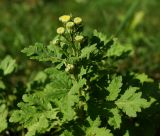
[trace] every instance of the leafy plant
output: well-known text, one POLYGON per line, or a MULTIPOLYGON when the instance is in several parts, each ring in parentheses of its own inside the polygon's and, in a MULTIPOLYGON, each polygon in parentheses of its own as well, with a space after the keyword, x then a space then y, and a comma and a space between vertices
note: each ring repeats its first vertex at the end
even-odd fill
POLYGON ((134 52, 132 46, 128 44, 122 45, 117 39, 112 37, 108 38, 103 34, 95 30, 91 36, 87 36, 83 34, 83 26, 82 19, 79 17, 74 18, 70 15, 64 15, 59 18, 63 26, 58 28, 57 31, 58 35, 47 46, 37 42, 36 44, 25 48, 21 51, 32 59, 45 62, 48 66, 46 69, 39 72, 34 80, 27 85, 27 93, 22 96, 23 101, 18 104, 19 109, 15 110, 10 118, 10 122, 21 124, 25 128, 27 129, 26 136, 32 136, 42 134, 69 136, 84 136, 82 135, 91 136, 98 136, 127 135, 131 135, 133 129, 135 129, 137 122, 135 120, 147 109, 151 108, 157 101, 156 97, 153 95, 145 95, 145 86, 149 84, 154 86, 156 90, 152 90, 154 91, 158 90, 157 84, 144 73, 140 74, 128 71, 122 73, 118 71, 119 60, 120 61, 129 56, 134 52), (131 127, 129 129, 127 125, 131 127))
POLYGON ((16 99, 15 93, 16 95, 16 90, 14 90, 14 88, 12 84, 12 82, 9 77, 13 73, 17 66, 15 60, 9 56, 7 56, 2 60, 0 62, 0 123, 1 121, 0 126, 0 132, 4 131, 8 126, 8 119, 7 119, 9 115, 12 108, 13 108, 13 104, 16 99))

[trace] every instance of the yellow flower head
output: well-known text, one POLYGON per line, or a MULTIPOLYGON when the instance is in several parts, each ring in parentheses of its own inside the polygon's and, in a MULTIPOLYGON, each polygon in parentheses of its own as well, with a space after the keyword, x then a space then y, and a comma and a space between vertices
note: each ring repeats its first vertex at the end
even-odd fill
POLYGON ((80 17, 76 17, 75 19, 74 17, 74 23, 78 25, 79 24, 83 21, 82 20, 80 17))
POLYGON ((82 41, 84 37, 81 35, 77 35, 75 38, 75 39, 77 42, 81 42, 82 41))
POLYGON ((59 17, 59 21, 61 21, 63 23, 67 23, 71 18, 71 16, 69 15, 64 15, 59 17))
POLYGON ((57 29, 57 33, 59 34, 63 34, 65 31, 64 27, 60 27, 58 28, 57 29))
POLYGON ((66 25, 67 28, 72 28, 74 26, 74 22, 68 22, 66 25))

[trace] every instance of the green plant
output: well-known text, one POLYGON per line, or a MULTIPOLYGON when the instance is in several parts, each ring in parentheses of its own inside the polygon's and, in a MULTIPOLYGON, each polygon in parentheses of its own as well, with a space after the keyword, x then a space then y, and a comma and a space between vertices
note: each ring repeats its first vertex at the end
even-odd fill
POLYGON ((22 96, 23 101, 18 104, 19 109, 14 111, 10 119, 10 122, 21 124, 22 128, 26 128, 27 130, 26 136, 32 136, 42 134, 68 136, 76 135, 74 136, 96 136, 129 135, 137 135, 137 132, 131 132, 138 127, 138 121, 135 120, 141 115, 145 113, 145 109, 150 109, 157 101, 156 97, 146 92, 148 84, 153 86, 158 90, 157 84, 146 75, 144 73, 140 74, 128 71, 123 73, 119 72, 117 68, 120 61, 129 56, 132 55, 133 51, 132 46, 127 44, 121 45, 115 37, 108 38, 102 33, 95 31, 93 32, 92 36, 85 36, 83 33, 83 26, 81 17, 74 18, 69 15, 64 15, 59 18, 63 25, 57 29, 58 35, 52 40, 48 46, 38 43, 23 49, 22 52, 26 54, 32 59, 45 62, 48 67, 46 69, 39 72, 34 80, 28 84, 26 92, 28 92, 22 96))
POLYGON ((9 56, 7 56, 2 60, 0 62, 0 123, 0 132, 4 131, 8 126, 8 119, 10 112, 14 105, 15 100, 17 99, 15 95, 17 91, 16 90, 13 85, 13 80, 12 82, 11 78, 10 78, 17 66, 15 60, 9 56))

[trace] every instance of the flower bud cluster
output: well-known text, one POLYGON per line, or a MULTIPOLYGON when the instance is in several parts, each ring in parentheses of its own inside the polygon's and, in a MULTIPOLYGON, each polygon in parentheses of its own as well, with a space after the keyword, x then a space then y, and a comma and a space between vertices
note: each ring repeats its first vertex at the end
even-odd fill
POLYGON ((71 34, 75 36, 73 37, 74 41, 79 42, 79 43, 82 42, 82 41, 84 37, 78 32, 75 30, 79 30, 76 28, 79 28, 81 26, 82 22, 82 18, 78 17, 72 18, 72 16, 70 15, 63 15, 59 17, 59 21, 63 23, 63 27, 61 27, 57 28, 57 34, 62 35, 64 35, 66 33, 73 33, 71 34))
POLYGON ((74 68, 74 65, 72 64, 67 64, 65 70, 67 72, 72 72, 74 68))

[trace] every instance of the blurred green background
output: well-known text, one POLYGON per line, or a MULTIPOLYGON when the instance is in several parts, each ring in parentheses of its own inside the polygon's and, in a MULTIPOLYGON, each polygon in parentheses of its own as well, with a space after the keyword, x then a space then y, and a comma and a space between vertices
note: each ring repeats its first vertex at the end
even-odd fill
POLYGON ((20 71, 21 70, 28 68, 31 64, 28 62, 26 57, 20 51, 26 46, 32 45, 36 42, 41 42, 46 44, 54 38, 56 30, 59 24, 58 17, 64 14, 71 14, 82 17, 84 21, 86 33, 91 33, 93 29, 96 29, 103 32, 109 37, 113 35, 117 37, 123 43, 127 43, 132 44, 135 50, 135 54, 132 58, 128 59, 121 65, 122 69, 131 69, 135 71, 141 72, 145 72, 155 79, 160 81, 160 9, 160 0, 0 0, 0 60, 9 54, 18 61, 20 71))

